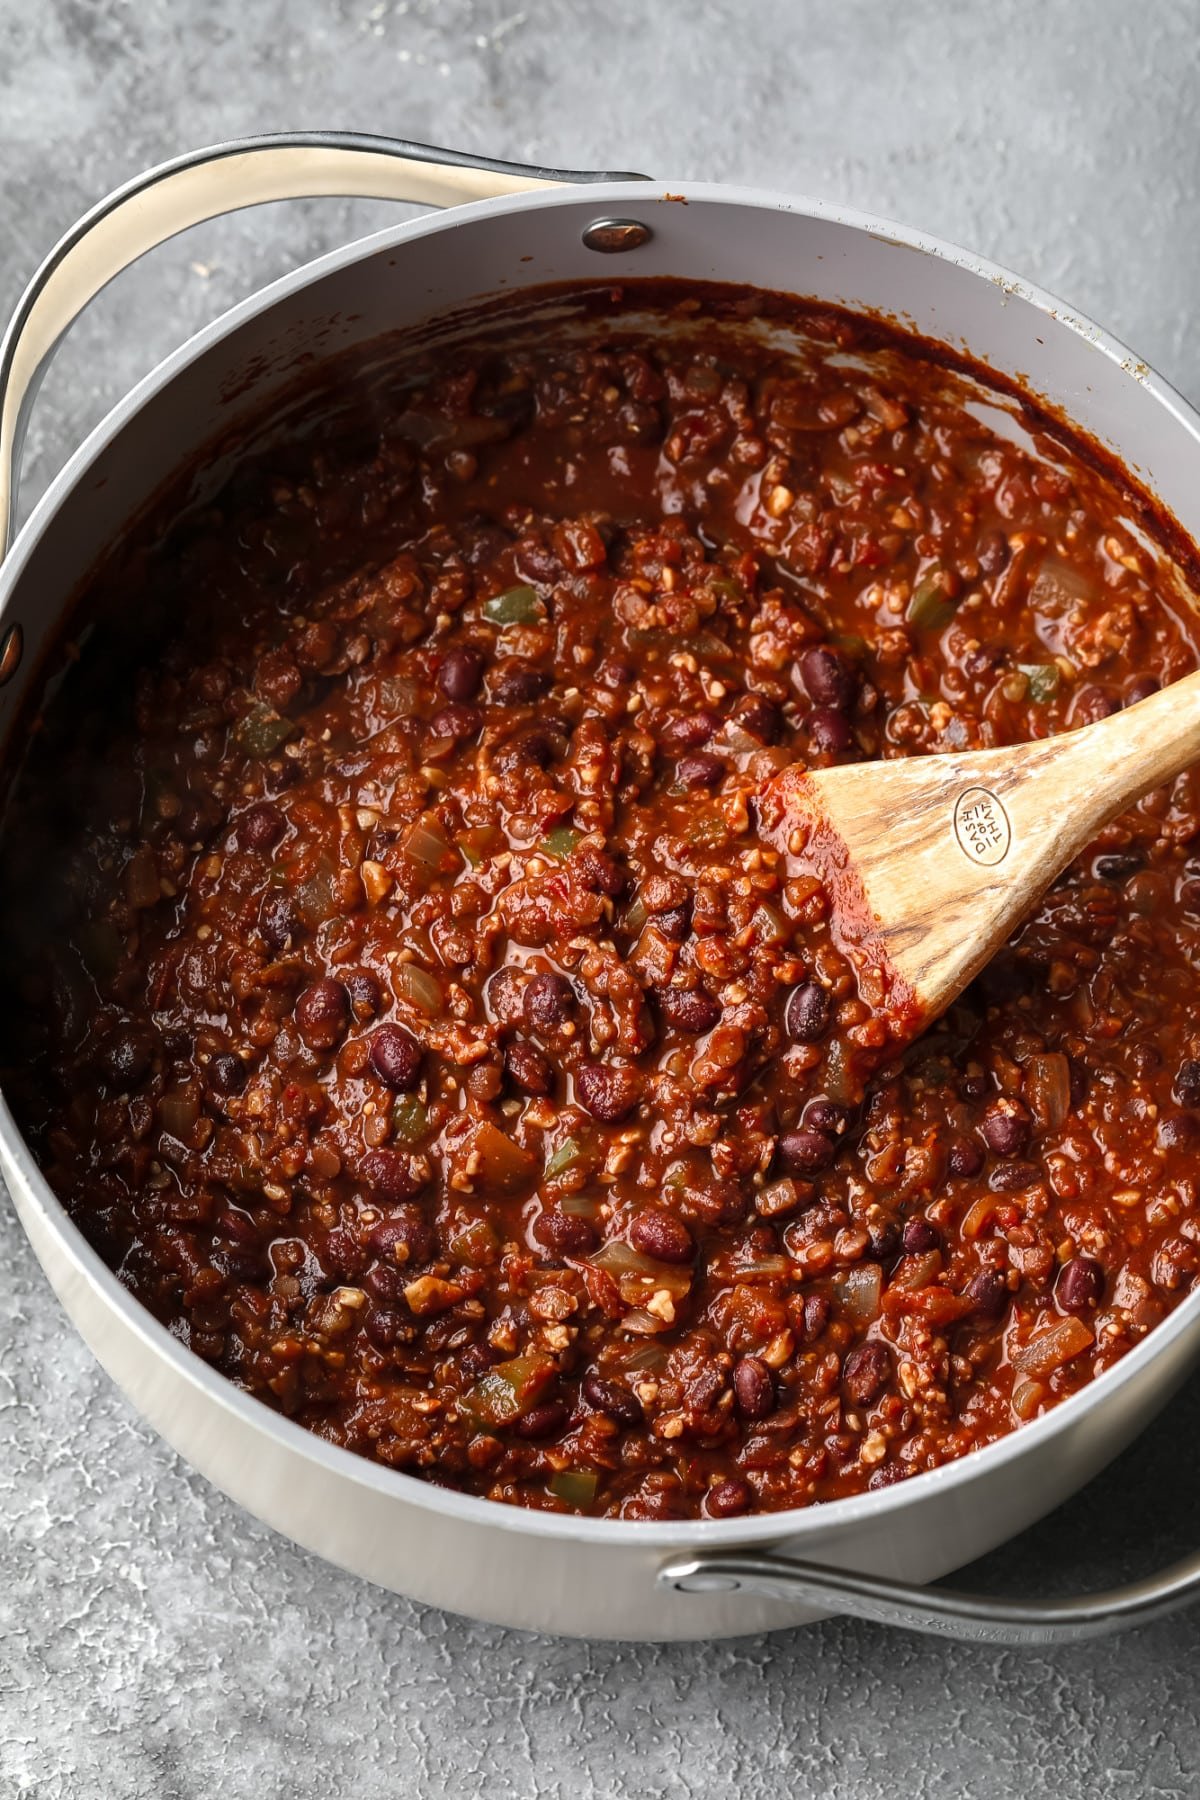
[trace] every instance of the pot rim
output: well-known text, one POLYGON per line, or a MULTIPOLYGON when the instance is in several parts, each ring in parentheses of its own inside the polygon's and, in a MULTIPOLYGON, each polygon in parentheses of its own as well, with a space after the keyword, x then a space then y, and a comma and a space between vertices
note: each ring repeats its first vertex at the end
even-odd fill
MULTIPOLYGON (((1109 1369, 1055 1408, 988 1445, 884 1489, 797 1508, 727 1520, 631 1521, 545 1512, 455 1492, 327 1442, 242 1390, 175 1339, 101 1260, 63 1208, 36 1164, 0 1093, 0 1161, 8 1178, 59 1241, 75 1270, 173 1372, 227 1412, 327 1472, 404 1503, 474 1525, 613 1548, 657 1550, 724 1547, 839 1536, 846 1529, 885 1519, 925 1498, 967 1488, 1057 1436, 1118 1392, 1200 1319, 1200 1287, 1109 1369)), ((711 183, 630 181, 551 189, 477 201, 403 222, 336 249, 268 284, 200 330, 143 377, 101 420, 55 476, 21 528, 0 570, 0 620, 32 553, 67 495, 134 416, 188 365, 250 320, 324 277, 398 246, 487 217, 572 206, 595 210, 610 202, 640 208, 670 200, 789 213, 859 231, 899 250, 915 251, 963 269, 1036 307, 1056 330, 1072 330, 1146 388, 1200 446, 1200 415, 1169 383, 1112 336, 1035 284, 946 240, 853 208, 765 189, 711 183)))

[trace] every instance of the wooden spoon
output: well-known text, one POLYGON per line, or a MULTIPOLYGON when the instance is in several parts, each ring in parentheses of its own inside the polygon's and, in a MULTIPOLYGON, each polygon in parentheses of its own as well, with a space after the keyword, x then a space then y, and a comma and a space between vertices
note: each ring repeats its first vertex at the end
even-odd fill
POLYGON ((861 992, 885 1014, 894 1036, 913 1037, 949 1005, 1027 916, 1048 887, 1102 827, 1140 797, 1200 759, 1200 677, 1199 671, 1111 717, 1068 734, 1001 749, 857 764, 810 772, 791 766, 772 779, 760 801, 762 831, 794 867, 820 877, 830 897, 832 935, 856 968, 861 992))

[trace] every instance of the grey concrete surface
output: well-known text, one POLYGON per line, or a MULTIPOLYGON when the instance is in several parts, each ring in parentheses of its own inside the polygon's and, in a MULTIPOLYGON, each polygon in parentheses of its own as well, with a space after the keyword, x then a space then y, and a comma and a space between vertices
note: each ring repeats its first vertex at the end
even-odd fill
MULTIPOLYGON (((648 1649, 532 1639, 425 1611, 342 1576, 261 1528, 179 1463, 135 1418, 66 1327, 0 1194, 0 1794, 49 1800, 382 1800, 382 1796, 830 1796, 832 1800, 1185 1797, 1200 1787, 1199 1611, 1126 1638, 1050 1655, 947 1646, 838 1622, 755 1642, 648 1649)), ((374 0, 0 0, 0 314, 57 233, 89 202, 144 165, 197 142, 296 124, 382 130, 516 158, 758 182, 852 202, 972 245, 1044 283, 1115 330, 1194 398, 1199 398, 1198 8, 1187 0, 911 1, 901 8, 879 0, 374 0)), ((199 324, 266 279, 395 215, 388 208, 324 202, 205 227, 159 252, 96 305, 50 377, 30 441, 28 496, 131 380, 199 324)), ((1132 1452, 1069 1507, 969 1573, 974 1585, 1039 1592, 1146 1570, 1195 1543, 1200 1398, 1182 1397, 1132 1452)))

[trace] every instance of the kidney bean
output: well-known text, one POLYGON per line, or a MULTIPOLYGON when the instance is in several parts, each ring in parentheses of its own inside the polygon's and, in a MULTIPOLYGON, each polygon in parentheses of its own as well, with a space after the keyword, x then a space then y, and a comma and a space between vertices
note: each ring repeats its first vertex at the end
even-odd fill
POLYGON ((367 1241, 371 1252, 386 1263, 403 1265, 426 1263, 432 1255, 436 1244, 433 1229, 419 1208, 409 1203, 401 1203, 371 1230, 367 1241))
POLYGON ((243 850, 262 853, 268 852, 276 846, 282 837, 286 828, 284 816, 278 807, 267 801, 260 801, 251 807, 240 818, 237 825, 237 841, 243 850))
POLYGON ((618 1122, 628 1116, 637 1104, 641 1090, 641 1081, 635 1071, 613 1065, 598 1063, 586 1063, 577 1070, 575 1076, 575 1092, 580 1103, 595 1119, 608 1123, 618 1122))
POLYGON ((1099 856, 1095 859, 1094 870, 1097 877, 1104 880, 1121 880, 1138 871, 1144 866, 1144 858, 1138 853, 1123 853, 1099 856))
POLYGON ((1002 1317, 1007 1307, 1009 1295, 1005 1277, 1000 1271, 992 1269, 980 1269, 965 1288, 965 1296, 972 1304, 973 1316, 983 1321, 994 1322, 1002 1317))
POLYGON ((481 684, 486 661, 484 654, 475 646, 464 645, 451 648, 442 660, 437 673, 438 684, 449 700, 456 702, 470 701, 475 697, 481 684))
POLYGON ((821 1131, 802 1129, 787 1133, 780 1139, 778 1147, 780 1159, 787 1173, 805 1175, 816 1173, 828 1167, 835 1158, 837 1146, 834 1140, 821 1131))
POLYGON ((604 1378, 590 1371, 583 1379, 581 1391, 588 1405, 627 1428, 635 1428, 642 1423, 644 1416, 642 1405, 636 1395, 620 1382, 604 1378))
POLYGON ((208 1067, 208 1074, 211 1085, 216 1092, 228 1096, 237 1095, 244 1090, 248 1077, 248 1067, 240 1057, 227 1053, 220 1053, 212 1057, 208 1067))
POLYGON ((358 1171, 361 1180, 384 1202, 395 1205, 413 1197, 425 1184, 414 1167, 412 1158, 402 1152, 385 1148, 378 1148, 368 1152, 359 1162, 358 1171))
POLYGON ((768 1365, 755 1355, 746 1355, 739 1359, 733 1370, 732 1384, 737 1409, 743 1418, 754 1422, 770 1415, 776 1408, 776 1393, 774 1376, 768 1365))
POLYGON ((784 1013, 784 1028, 790 1038, 797 1043, 812 1043, 818 1041, 826 1032, 830 1023, 831 1005, 828 991, 817 982, 809 980, 794 988, 789 996, 784 1013))
POLYGON ((820 753, 833 755, 849 749, 853 743, 853 734, 850 726, 843 714, 831 708, 822 707, 813 709, 807 716, 804 722, 814 748, 820 753))
POLYGON ((1063 1265, 1056 1284, 1055 1297, 1060 1308, 1067 1313, 1083 1315, 1096 1309, 1103 1299, 1106 1279, 1104 1268, 1096 1259, 1078 1254, 1063 1265))
POLYGON ((859 680, 857 672, 844 656, 827 646, 814 646, 804 651, 799 660, 799 670, 806 692, 817 708, 828 708, 842 714, 852 706, 858 692, 859 680))
POLYGON ((590 1221, 581 1216, 555 1211, 543 1211, 534 1223, 532 1233, 537 1242, 558 1257, 583 1257, 596 1248, 599 1236, 590 1221))
POLYGON ((524 1041, 515 1041, 506 1047, 504 1059, 505 1073, 514 1086, 521 1092, 531 1096, 545 1097, 553 1091, 554 1073, 548 1058, 534 1046, 524 1041))
POLYGON ((942 1240, 939 1231, 926 1219, 920 1216, 911 1218, 905 1222, 902 1235, 902 1247, 905 1253, 911 1255, 926 1254, 940 1248, 942 1240))
POLYGON ((708 710, 700 710, 679 716, 667 722, 658 732, 659 742, 663 749, 672 752, 698 749, 710 739, 720 724, 718 715, 708 710))
POLYGON ((876 1398, 891 1378, 892 1370, 892 1357, 886 1346, 874 1339, 855 1346, 844 1359, 842 1370, 842 1381, 848 1395, 855 1404, 867 1406, 876 1398))
POLYGON ((1018 1155, 1030 1140, 1031 1118, 1028 1110, 1022 1102, 1002 1095, 991 1102, 985 1111, 980 1129, 988 1146, 995 1154, 1007 1156, 1018 1155))
POLYGON ((899 1462, 888 1461, 875 1468, 867 1484, 869 1491, 877 1491, 895 1485, 908 1478, 912 1471, 899 1462))
POLYGON ((703 1502, 703 1511, 714 1519, 739 1516, 752 1509, 755 1494, 749 1483, 742 1477, 729 1477, 716 1483, 708 1490, 703 1502))
POLYGON ((412 1274, 390 1263, 380 1263, 370 1268, 362 1278, 361 1285, 371 1298, 386 1307, 398 1307, 403 1305, 403 1289, 412 1274))
POLYGON ((766 696, 751 692, 743 695, 735 705, 733 717, 742 729, 758 739, 765 745, 774 745, 782 733, 784 721, 780 707, 766 696))
POLYGON ((517 1420, 512 1428, 517 1437, 528 1440, 538 1440, 561 1435, 567 1424, 568 1414, 565 1404, 558 1400, 551 1400, 537 1405, 517 1420))
POLYGON ((398 1025, 386 1024, 376 1029, 371 1038, 368 1060, 373 1073, 387 1086, 396 1092, 410 1092, 419 1084, 424 1051, 412 1035, 398 1025))
POLYGON ((1014 1192, 1023 1191, 1035 1185, 1042 1180, 1042 1171, 1039 1166, 1027 1161, 1016 1159, 1002 1161, 995 1166, 989 1175, 988 1184, 990 1190, 998 1192, 1014 1192))
POLYGON ((1176 1074, 1173 1089, 1174 1097, 1180 1105, 1191 1107, 1200 1107, 1200 1059, 1187 1059, 1180 1066, 1176 1074))
POLYGON ((690 1035, 699 1035, 712 1031, 722 1016, 722 1007, 717 1000, 701 989, 688 990, 663 986, 655 990, 659 1006, 669 1024, 677 1030, 690 1035))
POLYGON ((524 1018, 530 1029, 543 1034, 551 1034, 569 1019, 576 1003, 574 990, 567 978, 555 972, 547 971, 535 975, 525 987, 523 1001, 524 1018))
POLYGON ((311 984, 302 991, 296 1003, 295 1016, 301 1037, 310 1048, 322 1051, 332 1050, 341 1040, 350 1024, 350 1007, 348 994, 341 983, 328 976, 311 984))
POLYGON ((480 731, 482 724, 482 715, 477 707, 462 703, 451 703, 440 709, 430 720, 428 729, 432 737, 459 740, 464 740, 474 736, 480 731))
POLYGON ((529 664, 512 661, 503 664, 489 677, 489 694, 497 704, 508 705, 531 704, 544 696, 553 684, 550 674, 529 664))
POLYGON ((660 1209, 647 1209, 634 1217, 629 1230, 629 1238, 634 1248, 642 1254, 663 1262, 673 1264, 688 1264, 695 1257, 695 1246, 691 1233, 683 1222, 671 1213, 660 1209))
POLYGON ((676 764, 675 777, 677 784, 686 789, 715 789, 721 782, 725 773, 725 765, 718 756, 706 751, 700 751, 680 759, 676 764))
POLYGON ((1127 706, 1134 705, 1160 691, 1161 683, 1158 678, 1151 676, 1138 676, 1127 687, 1124 694, 1123 703, 1127 706))
POLYGON ((977 1174, 983 1166, 985 1158, 982 1150, 974 1141, 963 1136, 956 1136, 950 1140, 947 1152, 947 1164, 950 1175, 959 1178, 970 1178, 977 1174))

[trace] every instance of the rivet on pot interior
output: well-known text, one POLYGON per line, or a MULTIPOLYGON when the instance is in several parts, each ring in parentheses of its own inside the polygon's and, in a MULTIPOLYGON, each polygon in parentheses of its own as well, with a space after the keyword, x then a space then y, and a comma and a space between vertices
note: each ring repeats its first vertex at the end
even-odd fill
POLYGON ((23 635, 21 626, 14 622, 0 641, 0 686, 6 684, 16 673, 21 660, 23 649, 23 635))
POLYGON ((631 219, 601 218, 591 222, 582 232, 582 241, 587 248, 604 254, 615 254, 638 248, 647 243, 652 235, 651 228, 639 221, 631 219))

